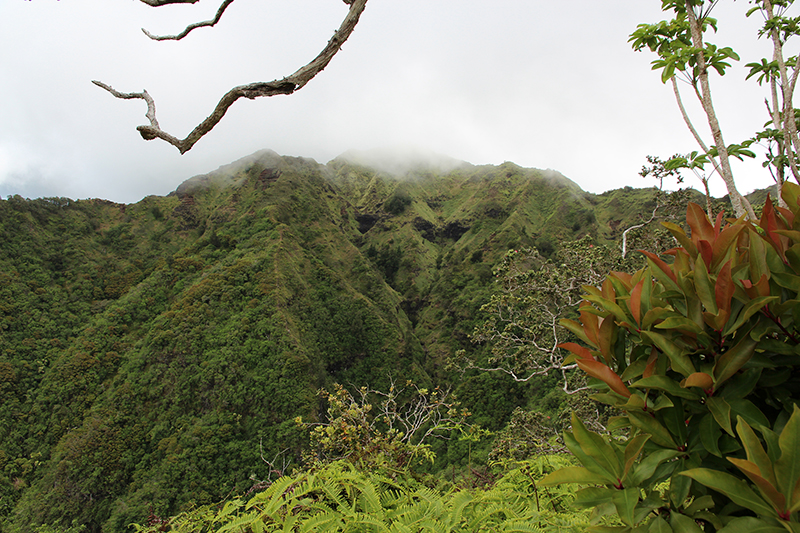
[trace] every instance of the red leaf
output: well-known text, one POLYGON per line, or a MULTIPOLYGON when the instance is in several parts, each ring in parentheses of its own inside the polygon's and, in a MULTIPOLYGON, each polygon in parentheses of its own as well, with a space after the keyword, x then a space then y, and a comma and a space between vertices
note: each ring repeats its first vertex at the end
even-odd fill
POLYGON ((584 311, 580 311, 580 321, 583 326, 583 329, 586 336, 593 344, 598 345, 598 334, 599 326, 598 322, 599 318, 596 314, 584 311))
POLYGON ((690 202, 687 207, 687 213, 686 220, 690 227, 692 241, 696 244, 700 239, 712 242, 716 236, 714 228, 711 224, 704 210, 696 203, 690 202))
POLYGON ((702 372, 697 372, 692 374, 683 380, 680 385, 684 388, 693 387, 698 387, 705 390, 711 389, 713 385, 713 378, 709 374, 702 372))
POLYGON ((631 393, 618 375, 606 365, 595 360, 581 359, 577 361, 578 366, 588 374, 606 383, 613 391, 625 397, 630 397, 631 393))
POLYGON ((654 374, 656 366, 658 359, 658 351, 654 346, 648 359, 647 364, 642 376, 644 378, 650 377, 654 374))
POLYGON ((731 300, 735 290, 735 286, 731 276, 731 262, 727 261, 723 266, 718 275, 715 288, 715 296, 717 307, 720 312, 726 311, 729 316, 731 308, 731 300))
POLYGON ((652 260, 655 265, 661 270, 668 275, 671 280, 677 284, 677 279, 670 266, 668 265, 656 255, 650 252, 643 250, 638 250, 652 260))
POLYGON ((699 240, 697 243, 697 247, 700 254, 708 269, 710 270, 712 265, 713 257, 713 248, 709 241, 703 240, 699 240))
POLYGON ((641 322, 640 318, 641 314, 641 294, 643 289, 644 283, 644 279, 641 279, 636 285, 633 289, 630 294, 629 305, 630 310, 635 321, 636 321, 637 325, 641 326, 641 322))
POLYGON ((595 361, 595 359, 592 355, 590 351, 586 348, 575 343, 568 342, 559 344, 558 347, 565 349, 571 352, 579 357, 584 360, 588 360, 595 361))
POLYGON ((723 219, 723 214, 721 211, 717 216, 716 221, 714 227, 714 231, 715 237, 718 237, 720 233, 721 226, 723 219))

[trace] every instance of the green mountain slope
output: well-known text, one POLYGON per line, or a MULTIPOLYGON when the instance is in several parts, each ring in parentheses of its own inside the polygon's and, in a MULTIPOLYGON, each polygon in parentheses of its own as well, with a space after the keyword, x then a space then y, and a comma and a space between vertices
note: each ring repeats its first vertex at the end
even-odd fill
POLYGON ((263 458, 282 452, 295 458, 305 442, 293 419, 300 415, 313 420, 319 408, 316 390, 333 382, 385 388, 391 377, 456 386, 481 423, 497 429, 526 392, 494 376, 449 374, 444 365, 456 349, 484 350, 467 339, 492 288, 492 267, 509 248, 537 246, 546 255, 563 240, 591 234, 600 242, 615 240, 623 229, 638 221, 655 190, 626 190, 592 196, 556 172, 520 168, 512 163, 479 167, 457 162, 445 168, 419 164, 393 176, 344 155, 326 165, 263 151, 209 174, 190 179, 168 197, 149 197, 134 205, 60 199, 0 200, 0 513, 3 531, 28 531, 38 523, 86 524, 89 531, 124 531, 130 522, 143 520, 151 512, 162 516, 246 490, 269 473, 263 458))

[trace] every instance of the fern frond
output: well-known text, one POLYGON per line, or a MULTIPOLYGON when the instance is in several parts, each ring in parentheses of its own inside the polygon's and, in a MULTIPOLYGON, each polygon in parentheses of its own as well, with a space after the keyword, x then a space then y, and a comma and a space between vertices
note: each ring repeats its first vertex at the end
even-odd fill
POLYGON ((300 526, 299 533, 310 533, 308 532, 321 533, 327 531, 337 531, 343 527, 344 523, 340 514, 334 511, 312 515, 308 520, 304 521, 300 526))

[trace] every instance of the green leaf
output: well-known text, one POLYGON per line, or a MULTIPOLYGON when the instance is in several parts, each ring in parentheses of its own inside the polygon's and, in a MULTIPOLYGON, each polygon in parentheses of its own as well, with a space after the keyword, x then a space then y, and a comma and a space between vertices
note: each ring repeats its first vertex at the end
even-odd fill
POLYGON ((735 321, 729 322, 723 332, 723 336, 728 336, 737 330, 753 315, 762 309, 763 307, 780 299, 778 296, 761 296, 748 301, 740 310, 735 321))
POLYGON ((680 387, 679 383, 668 377, 660 375, 655 375, 650 377, 641 379, 631 384, 631 387, 642 389, 649 389, 660 390, 682 398, 693 400, 698 400, 702 397, 693 391, 680 387))
POLYGON ((722 457, 718 442, 722 433, 718 424, 716 424, 713 415, 709 413, 703 417, 699 424, 700 430, 700 441, 705 449, 712 454, 718 457, 722 457))
POLYGON ((604 440, 601 436, 588 430, 573 411, 571 419, 573 436, 579 445, 582 451, 594 460, 599 467, 612 479, 612 483, 618 483, 622 475, 622 467, 618 458, 615 452, 609 443, 604 440))
POLYGON ((666 448, 676 449, 677 445, 672 436, 666 428, 651 415, 642 411, 630 411, 628 416, 634 426, 651 436, 651 441, 666 448))
POLYGON ((539 484, 542 486, 551 486, 566 483, 595 484, 614 484, 616 480, 604 475, 597 474, 584 467, 565 467, 549 474, 542 479, 539 484))
POLYGON ((744 335, 742 339, 733 347, 720 356, 714 366, 715 389, 717 389, 726 381, 742 368, 750 359, 754 353, 757 342, 748 335, 744 335))
MULTIPOLYGON (((669 490, 669 498, 675 508, 682 508, 687 498, 691 488, 692 480, 684 476, 672 475, 670 479, 669 490)), ((681 459, 677 467, 678 472, 685 469, 685 460, 681 459)))
POLYGON ((575 497, 572 503, 573 506, 579 508, 593 508, 605 503, 609 503, 613 501, 613 496, 617 489, 596 487, 588 487, 579 490, 575 493, 575 497))
POLYGON ((670 524, 673 530, 679 533, 703 533, 703 531, 697 523, 691 518, 677 512, 671 510, 670 515, 670 524))
POLYGON ((706 404, 717 422, 730 436, 735 436, 733 430, 731 423, 731 408, 727 401, 718 397, 710 397, 706 400, 706 404))
POLYGON ((689 477, 702 484, 730 498, 733 502, 758 514, 773 517, 778 517, 774 509, 741 480, 725 472, 718 471, 705 468, 696 468, 679 473, 689 477))
POLYGON ((649 438, 649 435, 640 434, 629 440, 629 441, 625 448, 624 453, 625 462, 623 470, 623 481, 626 479, 634 463, 639 456, 643 447, 649 438))
POLYGON ((718 310, 715 298, 715 286, 710 278, 704 261, 697 259, 694 276, 695 289, 706 310, 712 314, 717 314, 718 310))
POLYGON ((647 533, 673 533, 672 529, 666 521, 660 516, 656 516, 651 522, 647 533))
POLYGON ((779 445, 782 453, 775 465, 775 475, 778 488, 784 495, 790 507, 794 506, 800 499, 800 408, 795 404, 791 417, 782 430, 779 439, 779 445))
POLYGON ((687 377, 696 371, 691 361, 681 348, 662 334, 651 331, 642 331, 641 336, 645 339, 659 348, 662 352, 666 354, 670 361, 673 370, 680 373, 685 377, 687 377))
POLYGON ((747 455, 747 459, 755 464, 758 468, 762 476, 773 485, 777 485, 772 462, 752 428, 741 416, 738 416, 736 429, 747 455))
POLYGON ((623 490, 617 490, 613 496, 613 501, 617 511, 617 513, 623 523, 631 527, 635 527, 634 514, 636 506, 639 501, 640 489, 636 488, 627 488, 623 490))
POLYGON ((630 480, 629 485, 634 486, 640 486, 648 480, 655 474, 658 467, 666 461, 670 461, 682 453, 675 450, 665 449, 661 449, 648 453, 635 467, 633 472, 629 477, 630 480))
POLYGON ((703 328, 702 328, 691 319, 681 316, 673 316, 654 326, 659 329, 674 330, 686 331, 697 334, 700 334, 704 332, 703 328))
POLYGON ((753 517, 736 517, 729 522, 717 533, 786 533, 786 529, 763 520, 753 517))

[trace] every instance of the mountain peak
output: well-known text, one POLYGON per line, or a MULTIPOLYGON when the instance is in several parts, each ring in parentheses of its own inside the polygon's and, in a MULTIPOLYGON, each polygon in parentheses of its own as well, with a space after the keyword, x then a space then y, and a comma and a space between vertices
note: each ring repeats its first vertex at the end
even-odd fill
POLYGON ((384 147, 367 150, 348 150, 333 160, 371 168, 400 178, 415 170, 431 170, 442 173, 448 173, 460 167, 471 166, 470 163, 460 160, 419 147, 409 146, 398 146, 394 147, 384 147))

